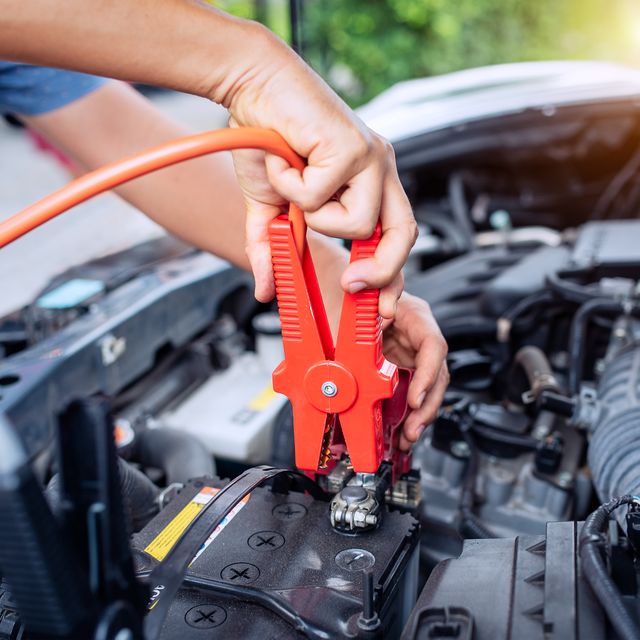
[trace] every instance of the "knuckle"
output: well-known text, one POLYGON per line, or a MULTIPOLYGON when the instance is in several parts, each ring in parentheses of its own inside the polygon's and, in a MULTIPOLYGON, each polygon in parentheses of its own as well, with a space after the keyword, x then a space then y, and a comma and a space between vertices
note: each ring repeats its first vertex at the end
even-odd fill
POLYGON ((436 324, 435 331, 435 335, 436 339, 434 347, 440 352, 443 361, 445 361, 443 366, 446 370, 446 358, 448 354, 449 350, 449 346, 440 329, 436 324))
POLYGON ((376 155, 385 174, 386 175, 390 175, 395 177, 395 171, 396 163, 395 150, 390 142, 380 136, 376 135, 374 145, 376 155))
POLYGON ((431 390, 434 386, 437 380, 438 372, 432 370, 427 373, 424 378, 424 385, 427 390, 431 390))
POLYGON ((407 229, 409 240, 410 238, 411 246, 413 247, 419 236, 419 230, 417 222, 413 216, 407 223, 407 229))
POLYGON ((357 219, 354 218, 351 228, 352 237, 356 239, 363 239, 361 240, 369 239, 373 235, 376 225, 376 221, 375 221, 361 217, 357 219))
POLYGON ((391 282, 395 278, 396 274, 395 270, 391 264, 385 262, 381 264, 379 262, 378 274, 380 278, 387 282, 391 282))
POLYGON ((425 418, 424 422, 428 425, 434 422, 437 417, 438 411, 437 407, 433 409, 429 410, 425 418))
POLYGON ((387 158, 395 163, 395 150, 391 142, 384 137, 380 137, 383 149, 387 158))
POLYGON ((374 143, 372 137, 362 132, 358 132, 350 144, 350 148, 354 159, 361 159, 367 157, 371 153, 374 143))
POLYGON ((425 319, 431 319, 428 317, 432 317, 432 313, 431 308, 428 302, 424 299, 420 297, 406 293, 406 297, 408 304, 410 304, 412 309, 421 316, 425 319))
POLYGON ((443 352, 448 348, 448 346, 440 328, 437 324, 432 315, 431 318, 431 332, 430 330, 432 344, 433 346, 443 352))
POLYGON ((325 200, 317 193, 306 193, 297 198, 295 204, 304 212, 308 212, 312 213, 317 211, 319 209, 325 204, 325 200))

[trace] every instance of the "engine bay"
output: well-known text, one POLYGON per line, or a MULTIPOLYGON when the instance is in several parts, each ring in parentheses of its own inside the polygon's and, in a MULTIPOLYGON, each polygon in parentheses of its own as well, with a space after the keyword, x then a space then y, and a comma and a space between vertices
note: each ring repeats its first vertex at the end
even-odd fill
MULTIPOLYGON (((428 302, 449 346, 450 385, 437 418, 413 449, 412 469, 402 476, 355 474, 345 458, 316 482, 295 471, 291 407, 271 386, 271 373, 282 358, 281 326, 275 306, 255 303, 250 275, 168 237, 87 263, 56 276, 32 303, 0 320, 0 442, 8 460, 1 469, 0 640, 88 637, 83 614, 94 606, 82 584, 90 584, 97 602, 118 598, 148 610, 144 637, 233 638, 571 639, 631 638, 638 626, 640 529, 640 365, 640 220, 636 220, 638 188, 631 174, 639 165, 634 107, 619 105, 613 130, 608 115, 567 113, 542 128, 505 121, 470 126, 435 149, 423 136, 397 144, 399 165, 422 231, 406 270, 406 290, 428 302), (168 598, 175 576, 165 568, 176 548, 189 566, 168 598), (75 550, 102 550, 106 557, 72 567, 75 550), (18 502, 7 479, 20 476, 18 502), (609 154, 596 170, 591 166, 605 146, 609 154), (97 497, 112 511, 91 512, 97 497), (116 468, 120 486, 104 486, 116 468), (492 154, 487 137, 501 150, 492 154)), ((107 621, 100 637, 125 640, 139 636, 111 636, 107 621)), ((111 621, 132 615, 126 607, 112 613, 111 621)), ((547 124, 551 116, 540 111, 535 117, 547 124)))

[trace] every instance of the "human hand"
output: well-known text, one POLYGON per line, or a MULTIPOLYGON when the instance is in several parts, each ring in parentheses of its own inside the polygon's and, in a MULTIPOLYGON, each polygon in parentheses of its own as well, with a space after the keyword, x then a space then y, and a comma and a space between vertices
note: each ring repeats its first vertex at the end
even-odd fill
MULTIPOLYGON (((408 403, 411 410, 405 422, 400 442, 400 448, 406 451, 418 440, 425 426, 433 421, 440 406, 449 380, 446 362, 447 346, 428 305, 425 301, 402 291, 402 273, 381 292, 381 305, 383 292, 386 297, 385 304, 394 310, 383 322, 384 354, 390 361, 400 366, 415 370, 408 392, 408 403)), ((349 254, 344 248, 317 233, 310 233, 309 242, 331 328, 335 337, 338 330, 343 298, 337 283, 349 259, 349 254)))
POLYGON ((399 445, 402 450, 408 451, 419 438, 425 427, 435 419, 449 381, 449 376, 446 363, 447 345, 427 303, 420 299, 405 292, 399 298, 394 321, 389 323, 384 332, 384 354, 390 361, 402 367, 415 368, 415 372, 408 391, 408 401, 411 411, 405 422, 399 445))
MULTIPOLYGON (((341 277, 342 288, 352 291, 388 285, 399 272, 416 237, 416 224, 398 177, 390 144, 369 130, 326 84, 283 42, 258 23, 230 16, 204 1, 154 0, 67 0, 41 20, 48 6, 46 0, 5 1, 0 12, 0 58, 78 70, 135 82, 144 82, 204 96, 227 107, 237 126, 257 126, 276 130, 309 164, 302 174, 273 155, 262 155, 260 161, 268 177, 252 184, 242 177, 254 172, 239 155, 238 168, 249 209, 248 252, 257 281, 257 294, 261 301, 272 296, 273 288, 267 231, 269 221, 278 213, 283 200, 293 201, 305 211, 308 226, 325 234, 348 238, 368 238, 380 218, 384 235, 374 258, 349 266, 341 277)), ((188 234, 205 236, 210 227, 206 224, 188 234)), ((384 316, 390 296, 382 295, 380 309, 384 316)))
MULTIPOLYGON (((274 294, 268 235, 269 222, 284 210, 287 201, 292 201, 303 209, 308 227, 326 235, 344 238, 368 238, 380 219, 383 234, 374 258, 359 261, 347 267, 341 277, 341 285, 345 291, 355 292, 365 288, 384 288, 394 281, 393 291, 397 291, 399 273, 415 240, 417 229, 410 205, 398 177, 391 145, 368 129, 316 74, 287 47, 268 32, 262 32, 260 44, 254 48, 259 53, 250 72, 238 81, 223 99, 231 114, 230 126, 257 126, 277 130, 296 152, 307 160, 307 166, 302 174, 278 157, 260 152, 236 152, 234 158, 237 174, 247 203, 247 251, 256 280, 256 298, 268 301, 274 294)), ((397 294, 382 292, 380 306, 384 318, 392 318, 397 294)))

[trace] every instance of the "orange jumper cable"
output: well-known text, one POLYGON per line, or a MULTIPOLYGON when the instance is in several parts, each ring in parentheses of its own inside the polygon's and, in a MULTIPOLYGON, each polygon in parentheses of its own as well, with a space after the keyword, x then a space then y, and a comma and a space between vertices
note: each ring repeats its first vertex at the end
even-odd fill
MULTIPOLYGON (((297 206, 290 204, 288 215, 274 219, 269 230, 277 294, 282 322, 285 360, 274 372, 274 388, 285 393, 293 404, 297 466, 312 475, 328 473, 341 457, 348 454, 355 472, 374 474, 384 460, 390 464, 394 481, 409 470, 410 458, 398 450, 399 428, 407 409, 406 396, 409 374, 386 361, 382 354, 381 322, 377 310, 379 290, 371 290, 345 295, 337 344, 333 342, 311 256, 307 250, 306 227, 303 214, 297 206)), ((0 223, 0 248, 83 201, 135 178, 182 161, 219 151, 246 148, 260 149, 284 158, 294 168, 304 171, 305 163, 276 132, 254 128, 239 128, 201 133, 170 142, 88 173, 6 220, 0 223)), ((352 241, 352 260, 372 256, 381 236, 379 225, 371 239, 352 241)))
MULTIPOLYGON (((260 149, 284 158, 291 166, 302 171, 306 165, 277 132, 255 128, 238 128, 207 132, 186 137, 164 144, 123 160, 112 163, 78 178, 15 215, 0 223, 0 247, 7 245, 35 228, 88 199, 131 180, 171 165, 215 152, 247 148, 260 149)), ((296 246, 302 255, 306 228, 303 215, 299 208, 290 204, 289 215, 296 227, 296 246)))

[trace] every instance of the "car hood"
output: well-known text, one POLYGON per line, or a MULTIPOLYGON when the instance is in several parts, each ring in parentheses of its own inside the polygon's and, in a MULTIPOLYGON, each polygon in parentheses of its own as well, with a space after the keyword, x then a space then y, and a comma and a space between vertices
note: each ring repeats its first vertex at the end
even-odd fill
POLYGON ((478 68, 432 77, 401 82, 388 89, 357 111, 368 126, 394 143, 434 131, 458 126, 470 122, 533 110, 553 115, 557 107, 625 99, 640 99, 640 70, 621 65, 587 61, 553 61, 505 64, 478 68))

